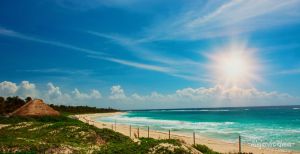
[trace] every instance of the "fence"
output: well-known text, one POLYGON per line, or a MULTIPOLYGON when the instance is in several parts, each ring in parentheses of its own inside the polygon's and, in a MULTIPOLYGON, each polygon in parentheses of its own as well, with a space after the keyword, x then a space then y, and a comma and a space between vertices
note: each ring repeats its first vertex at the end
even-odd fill
MULTIPOLYGON (((131 139, 132 137, 132 133, 134 133, 134 138, 139 138, 142 137, 140 136, 149 138, 151 137, 150 132, 150 127, 148 126, 145 128, 140 130, 140 127, 132 127, 132 125, 130 125, 126 128, 128 128, 128 134, 126 130, 122 129, 121 128, 117 130, 117 123, 115 120, 114 123, 111 123, 111 129, 108 124, 102 127, 103 128, 108 128, 113 130, 117 132, 124 133, 122 134, 129 136, 131 139), (140 131, 146 131, 146 133, 144 133, 148 135, 142 135, 141 136, 140 131), (134 131, 135 130, 137 131, 134 131)), ((159 137, 170 139, 178 137, 178 135, 173 135, 171 134, 171 130, 169 129, 167 133, 165 133, 161 131, 157 132, 154 129, 152 133, 154 132, 156 133, 156 137, 154 134, 151 138, 162 139, 159 137), (160 136, 157 138, 157 134, 162 134, 164 135, 160 136)), ((240 154, 242 151, 242 141, 240 134, 238 137, 238 150, 240 154)), ((195 145, 197 144, 196 139, 201 140, 198 138, 196 138, 196 132, 193 132, 192 135, 192 144, 195 145)), ((83 117, 84 121, 89 124, 91 125, 95 125, 96 127, 96 122, 93 121, 85 118, 86 117, 83 117)))

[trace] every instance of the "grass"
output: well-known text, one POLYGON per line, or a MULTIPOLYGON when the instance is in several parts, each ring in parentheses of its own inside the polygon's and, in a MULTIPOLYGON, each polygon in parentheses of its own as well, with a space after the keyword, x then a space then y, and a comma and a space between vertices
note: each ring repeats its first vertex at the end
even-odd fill
POLYGON ((193 146, 193 147, 204 154, 221 154, 221 153, 214 151, 205 145, 197 144, 193 146))
POLYGON ((158 140, 151 138, 140 138, 140 143, 111 143, 103 147, 99 152, 105 154, 142 154, 154 152, 154 153, 169 154, 188 154, 192 153, 190 151, 183 148, 181 142, 177 140, 171 139, 166 139, 158 140), (162 143, 166 143, 171 145, 176 148, 172 149, 171 151, 168 147, 160 146, 162 143))
MULTIPOLYGON (((197 144, 195 145, 193 145, 193 147, 204 154, 221 154, 221 153, 214 151, 205 145, 197 144)), ((251 153, 240 152, 242 153, 228 153, 231 154, 254 154, 250 152, 251 153)))
POLYGON ((183 147, 181 142, 173 139, 165 140, 158 140, 150 138, 140 138, 138 142, 134 142, 128 137, 108 129, 100 129, 82 122, 81 121, 64 116, 59 116, 57 117, 12 117, 8 118, 4 117, 0 117, 0 124, 8 124, 8 126, 0 129, 0 153, 42 153, 46 152, 51 153, 55 152, 64 153, 70 151, 73 153, 83 153, 124 154, 130 154, 134 153, 139 154, 155 152, 153 153, 172 154, 186 154, 190 153, 189 149, 183 147), (164 146, 164 144, 168 146, 164 146))
POLYGON ((1 118, 0 123, 5 124, 10 124, 9 126, 4 128, 0 129, 0 146, 1 150, 7 152, 17 150, 21 152, 28 151, 42 152, 46 151, 50 149, 57 148, 72 149, 72 151, 76 152, 95 151, 100 150, 100 146, 109 142, 112 143, 121 143, 125 142, 128 143, 132 142, 131 139, 121 134, 108 129, 99 129, 93 126, 84 123, 78 120, 73 119, 63 116, 58 117, 39 117, 21 118, 23 117, 1 118))

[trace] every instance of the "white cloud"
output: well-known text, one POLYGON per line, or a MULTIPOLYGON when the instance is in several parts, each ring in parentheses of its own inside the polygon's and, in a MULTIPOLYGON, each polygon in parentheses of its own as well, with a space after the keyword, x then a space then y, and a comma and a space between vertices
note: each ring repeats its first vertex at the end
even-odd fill
POLYGON ((36 97, 38 92, 37 92, 35 84, 31 83, 28 81, 23 81, 18 85, 15 83, 8 81, 4 81, 0 83, 0 96, 19 96, 24 98, 28 96, 35 97, 36 97))
POLYGON ((39 38, 32 37, 21 33, 16 32, 12 30, 1 27, 0 28, 0 35, 2 35, 6 36, 20 39, 34 42, 51 45, 54 46, 63 48, 68 49, 85 53, 90 54, 99 55, 103 55, 104 53, 97 51, 83 48, 79 47, 64 43, 60 42, 53 41, 39 38))
MULTIPOLYGON (((141 47, 134 47, 133 43, 127 38, 122 39, 119 37, 115 37, 108 35, 102 35, 98 33, 94 32, 89 32, 89 33, 111 39, 116 40, 120 43, 121 42, 129 45, 127 47, 133 48, 133 50, 140 50, 135 53, 143 52, 143 57, 149 57, 148 60, 155 61, 159 63, 153 64, 149 64, 138 62, 121 59, 104 56, 105 54, 101 52, 93 50, 82 48, 68 44, 60 42, 52 41, 33 37, 20 33, 14 31, 6 28, 0 27, 0 35, 16 38, 29 41, 45 44, 51 45, 72 50, 79 51, 84 53, 89 54, 88 57, 104 60, 110 61, 116 63, 142 69, 149 70, 166 73, 172 76, 178 77, 186 79, 190 79, 192 80, 196 78, 199 79, 199 76, 195 77, 195 76, 186 75, 177 73, 177 69, 174 69, 170 66, 174 66, 178 60, 174 60, 166 58, 153 54, 145 49, 141 47), (162 66, 160 63, 168 64, 168 66, 162 66)), ((26 72, 52 73, 54 72, 59 73, 72 74, 76 73, 85 74, 90 72, 82 71, 68 71, 57 69, 49 69, 41 70, 37 69, 35 70, 23 70, 26 72)), ((189 63, 189 68, 193 67, 191 65, 196 63, 186 59, 182 59, 180 64, 184 64, 189 63)), ((182 67, 181 65, 177 67, 182 67)), ((181 69, 184 70, 186 69, 181 69)))
MULTIPOLYGON (((294 97, 284 93, 260 91, 256 89, 252 88, 236 88, 238 87, 227 88, 220 86, 214 86, 216 87, 208 88, 203 87, 199 88, 186 88, 177 90, 175 93, 166 94, 162 94, 157 92, 153 92, 148 95, 140 95, 135 93, 127 97, 119 98, 118 101, 126 104, 125 108, 131 109, 152 108, 185 108, 208 107, 219 107, 242 106, 246 106, 285 105, 299 104, 300 100, 298 97, 294 97)), ((114 87, 115 91, 119 91, 120 87, 114 87)), ((121 93, 124 92, 123 88, 121 93)))
POLYGON ((209 88, 204 87, 196 88, 187 88, 179 89, 172 93, 164 94, 157 92, 151 92, 153 93, 143 95, 136 93, 126 95, 124 89, 119 85, 115 85, 111 87, 109 96, 104 96, 97 90, 92 90, 88 93, 83 93, 77 88, 72 91, 62 91, 60 87, 50 83, 47 84, 47 89, 45 90, 36 87, 34 83, 24 81, 19 84, 7 81, 0 82, 0 96, 20 96, 24 98, 28 96, 28 94, 32 93, 36 94, 36 98, 43 98, 47 103, 71 105, 86 105, 102 107, 112 107, 122 109, 142 109, 165 108, 186 108, 209 107, 219 107, 242 106, 259 106, 290 105, 296 105, 300 103, 300 97, 295 97, 285 93, 280 93, 275 91, 267 92, 258 90, 254 88, 240 88, 236 87, 228 88, 221 86, 217 86, 209 88))
POLYGON ((8 81, 4 81, 0 83, 0 95, 2 96, 6 96, 15 95, 18 89, 17 85, 14 83, 8 81))
POLYGON ((47 102, 52 103, 58 104, 77 105, 85 105, 94 102, 89 102, 92 101, 99 101, 101 98, 102 97, 100 92, 99 91, 94 89, 89 93, 84 93, 80 92, 80 90, 76 88, 71 92, 69 93, 67 92, 65 93, 60 90, 60 87, 56 86, 51 83, 48 83, 47 86, 48 86, 48 90, 44 97, 45 97, 47 102))
POLYGON ((18 95, 22 97, 25 97, 30 96, 34 98, 38 96, 38 92, 36 88, 35 84, 31 83, 28 81, 22 81, 18 88, 18 95))
POLYGON ((60 87, 53 84, 53 83, 49 82, 46 87, 47 87, 45 91, 41 88, 37 88, 35 84, 28 81, 23 81, 19 84, 14 83, 9 81, 4 81, 0 83, 0 96, 8 97, 9 96, 18 96, 22 98, 25 98, 29 96, 33 98, 38 98, 45 99, 45 102, 50 103, 56 104, 75 105, 84 105, 91 104, 95 105, 93 101, 97 101, 101 100, 102 96, 100 92, 97 90, 93 89, 89 92, 91 93, 86 93, 80 92, 77 88, 73 91, 69 92, 62 92, 60 87))
POLYGON ((297 69, 289 69, 280 71, 277 73, 275 74, 288 75, 300 74, 300 68, 295 68, 297 69))
POLYGON ((151 6, 152 6, 162 1, 154 0, 145 1, 137 0, 91 0, 87 1, 77 0, 57 0, 56 3, 61 7, 65 8, 78 10, 82 11, 86 11, 91 9, 95 9, 101 7, 108 7, 113 8, 124 9, 134 11, 139 11, 143 12, 147 10, 151 10, 151 6))
POLYGON ((92 90, 91 93, 81 93, 76 87, 73 92, 72 90, 72 94, 73 94, 75 98, 83 100, 86 99, 100 99, 102 97, 100 92, 97 90, 92 90))
POLYGON ((132 61, 125 60, 113 58, 111 58, 105 57, 107 58, 102 57, 90 56, 88 57, 94 58, 101 59, 117 63, 124 65, 131 66, 137 68, 148 70, 156 71, 161 72, 172 72, 172 70, 166 67, 159 66, 148 64, 140 63, 132 61))
POLYGON ((55 73, 59 74, 72 75, 89 75, 93 73, 93 71, 92 70, 82 69, 68 69, 52 68, 47 68, 43 69, 30 69, 20 70, 16 70, 19 72, 36 73, 40 73, 51 74, 55 73))
POLYGON ((230 1, 208 1, 205 5, 197 3, 188 6, 185 11, 182 12, 171 18, 159 23, 153 24, 157 26, 149 28, 149 35, 148 37, 154 40, 175 39, 199 39, 223 36, 228 36, 269 28, 291 24, 299 23, 299 16, 300 12, 299 10, 300 2, 297 0, 276 1, 270 0, 262 0, 258 1, 252 0, 234 0, 230 1))
POLYGON ((112 86, 111 89, 111 96, 110 94, 109 99, 114 100, 119 100, 123 101, 127 99, 126 95, 125 95, 124 91, 120 85, 114 85, 116 86, 112 86))
POLYGON ((155 71, 160 72, 176 77, 194 81, 207 81, 208 79, 195 72, 189 70, 201 70, 201 63, 194 61, 190 59, 181 57, 179 58, 172 58, 169 56, 159 54, 160 51, 154 50, 149 49, 148 47, 144 47, 143 43, 149 41, 145 39, 133 39, 117 35, 112 35, 100 33, 92 31, 87 31, 87 33, 103 38, 110 40, 114 43, 123 47, 127 51, 133 53, 137 57, 143 61, 151 62, 154 64, 148 64, 140 62, 130 61, 121 59, 104 57, 98 56, 89 56, 90 58, 94 58, 104 60, 106 60, 124 65, 142 69, 155 71), (180 63, 177 62, 180 61, 180 63))
POLYGON ((51 97, 55 98, 60 97, 62 94, 62 92, 61 92, 59 87, 54 86, 53 83, 52 84, 51 82, 47 84, 48 89, 47 94, 48 97, 53 98, 51 97))

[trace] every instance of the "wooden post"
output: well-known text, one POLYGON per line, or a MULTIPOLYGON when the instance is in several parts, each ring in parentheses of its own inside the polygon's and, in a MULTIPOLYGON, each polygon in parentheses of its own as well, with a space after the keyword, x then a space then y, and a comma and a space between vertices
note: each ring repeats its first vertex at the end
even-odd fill
POLYGON ((129 135, 131 139, 131 124, 129 127, 129 135))
POLYGON ((239 134, 239 153, 241 153, 241 136, 239 134))
POLYGON ((149 139, 149 125, 148 128, 148 132, 147 136, 149 139))
POLYGON ((114 131, 113 127, 113 123, 111 126, 112 131, 113 129, 114 131))
POLYGON ((117 128, 116 125, 117 127, 116 123, 116 119, 115 121, 115 130, 116 132, 117 128))
POLYGON ((170 138, 170 128, 169 130, 169 140, 170 138))
POLYGON ((139 128, 137 128, 137 133, 139 139, 139 128))
POLYGON ((195 142, 195 132, 193 132, 193 144, 196 145, 195 142))

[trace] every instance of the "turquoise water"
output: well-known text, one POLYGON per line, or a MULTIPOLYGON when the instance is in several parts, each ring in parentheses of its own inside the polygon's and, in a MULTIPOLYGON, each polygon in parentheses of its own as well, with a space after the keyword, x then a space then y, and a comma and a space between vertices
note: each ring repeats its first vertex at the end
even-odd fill
POLYGON ((150 126, 151 129, 164 130, 170 129, 174 132, 175 131, 191 134, 194 130, 198 134, 231 142, 236 142, 239 135, 242 135, 242 141, 251 145, 251 146, 262 147, 276 148, 300 151, 300 106, 290 106, 288 107, 264 107, 232 108, 195 109, 158 110, 136 111, 129 111, 127 114, 101 118, 95 118, 99 121, 114 122, 139 126, 150 126))

